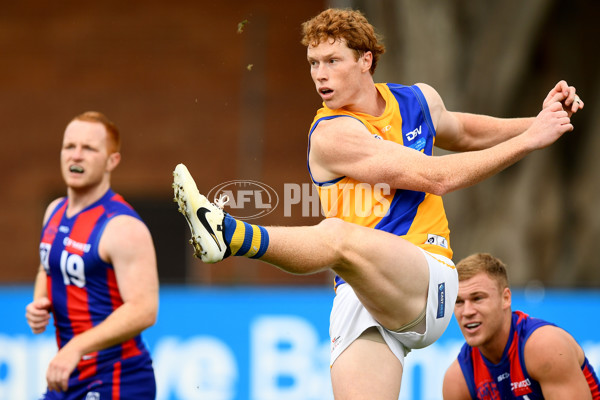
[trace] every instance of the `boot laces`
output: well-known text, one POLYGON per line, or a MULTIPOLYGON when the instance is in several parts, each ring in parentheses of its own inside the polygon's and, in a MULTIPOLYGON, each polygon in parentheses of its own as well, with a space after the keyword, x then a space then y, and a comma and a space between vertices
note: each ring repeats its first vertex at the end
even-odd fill
POLYGON ((221 193, 218 197, 215 195, 214 202, 215 205, 222 210, 223 210, 224 206, 229 202, 229 196, 225 194, 221 193))

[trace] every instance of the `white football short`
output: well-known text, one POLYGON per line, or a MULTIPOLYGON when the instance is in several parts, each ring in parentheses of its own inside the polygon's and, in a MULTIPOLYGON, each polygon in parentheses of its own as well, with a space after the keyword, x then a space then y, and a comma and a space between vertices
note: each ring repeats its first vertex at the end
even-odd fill
POLYGON ((368 328, 376 327, 388 346, 404 366, 404 358, 411 350, 425 347, 436 341, 446 329, 452 317, 458 290, 458 277, 453 261, 447 258, 421 249, 428 261, 430 276, 428 296, 426 308, 426 329, 424 333, 420 333, 408 331, 400 333, 388 330, 379 324, 360 302, 350 285, 345 283, 337 287, 330 318, 331 357, 330 366, 334 363, 338 356, 368 328))

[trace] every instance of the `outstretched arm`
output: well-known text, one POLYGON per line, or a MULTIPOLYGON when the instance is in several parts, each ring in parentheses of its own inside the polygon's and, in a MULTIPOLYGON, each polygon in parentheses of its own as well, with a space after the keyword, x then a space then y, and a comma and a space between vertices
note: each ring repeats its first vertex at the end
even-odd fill
POLYGON ((531 125, 525 132, 486 149, 475 151, 432 157, 391 141, 373 139, 363 124, 352 118, 337 118, 319 123, 311 138, 311 152, 310 156, 311 170, 329 179, 341 176, 347 176, 369 184, 387 183, 392 188, 420 191, 441 195, 475 184, 493 175, 516 162, 534 150, 544 148, 552 143, 565 133, 573 129, 566 112, 562 110, 561 103, 555 102, 540 112, 531 125))
POLYGON ((158 307, 158 280, 155 251, 150 233, 147 228, 141 221, 129 216, 120 216, 111 220, 106 227, 99 244, 99 251, 102 258, 113 265, 119 290, 123 304, 98 325, 76 336, 63 346, 49 364, 47 376, 49 390, 66 390, 68 386, 68 378, 83 355, 121 343, 137 335, 155 323, 158 307))
MULTIPOLYGON (((530 127, 535 118, 496 118, 490 116, 466 113, 452 112, 448 111, 438 93, 431 87, 425 84, 418 84, 427 99, 436 130, 436 146, 451 151, 470 151, 488 148, 505 141, 520 134, 530 127)), ((583 108, 583 103, 576 94, 576 89, 572 86, 568 86, 565 81, 560 81, 551 89, 543 102, 543 109, 559 101, 569 117, 574 113, 583 108)))

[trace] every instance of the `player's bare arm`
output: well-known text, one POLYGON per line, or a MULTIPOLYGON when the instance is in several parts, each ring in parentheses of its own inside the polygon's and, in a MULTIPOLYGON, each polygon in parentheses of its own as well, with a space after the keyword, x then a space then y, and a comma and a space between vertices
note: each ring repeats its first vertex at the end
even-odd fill
MULTIPOLYGON (((51 303, 47 296, 46 279, 47 279, 45 270, 42 264, 40 264, 35 278, 34 285, 33 301, 26 306, 26 319, 33 333, 38 334, 43 333, 48 325, 50 320, 50 313, 51 303)), ((51 202, 46 209, 43 221, 44 225, 50 217, 51 213, 56 207, 58 203, 61 199, 59 198, 51 202)))
POLYGON ((485 149, 507 140, 525 131, 532 123, 534 118, 516 118, 506 119, 477 114, 453 112, 447 110, 442 99, 436 90, 427 84, 421 83, 417 84, 427 100, 436 132, 436 146, 447 150, 460 152, 485 149))
POLYGON ((34 287, 34 300, 26 306, 26 312, 25 314, 27 322, 34 334, 39 334, 44 332, 50 321, 50 311, 51 303, 47 296, 46 287, 46 273, 42 264, 40 264, 35 280, 34 287))
POLYGON ((471 398, 468 388, 459 364, 455 359, 446 372, 443 381, 443 400, 470 400, 471 398))
POLYGON ((583 350, 567 332, 555 326, 545 326, 536 330, 527 341, 524 352, 525 365, 531 377, 540 383, 545 399, 554 400, 571 398, 576 399, 592 399, 589 385, 587 383, 581 368, 584 360, 583 350))
MULTIPOLYGON (((488 148, 505 141, 522 133, 531 126, 535 118, 499 118, 483 115, 467 113, 453 112, 447 110, 439 94, 430 86, 423 83, 416 84, 422 91, 429 104, 430 111, 436 130, 436 146, 451 151, 470 151, 488 148)), ((567 85, 565 81, 560 81, 555 87, 551 89, 543 103, 543 109, 556 102, 561 102, 569 117, 583 107, 583 103, 575 93, 575 88, 567 85)))
POLYGON ((557 140, 562 134, 573 129, 569 119, 558 102, 542 111, 525 132, 488 149, 433 157, 426 156, 422 153, 393 142, 374 139, 360 122, 352 118, 342 117, 320 122, 311 137, 311 152, 309 161, 315 180, 328 180, 343 176, 349 176, 362 182, 373 184, 380 183, 387 183, 393 188, 421 191, 441 195, 475 184, 497 173, 516 162, 532 151, 545 147, 557 140))

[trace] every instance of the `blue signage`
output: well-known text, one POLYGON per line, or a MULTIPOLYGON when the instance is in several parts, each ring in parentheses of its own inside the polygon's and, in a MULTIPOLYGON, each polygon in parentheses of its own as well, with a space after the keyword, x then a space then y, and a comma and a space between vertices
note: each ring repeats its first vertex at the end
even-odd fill
MULTIPOLYGON (((328 287, 240 287, 218 288, 166 286, 161 289, 159 317, 156 325, 142 334, 152 353, 157 379, 157 400, 332 400, 329 372, 329 314, 334 295, 333 289, 328 287)), ((36 400, 45 389, 45 371, 56 350, 53 325, 42 335, 32 335, 25 321, 24 310, 32 295, 31 287, 0 287, 0 303, 3 317, 0 321, 0 400, 36 400)), ((593 367, 600 371, 600 322, 590 317, 600 310, 600 291, 538 291, 534 292, 518 291, 513 292, 513 308, 555 323, 570 332, 584 348, 593 367)), ((413 351, 406 358, 400 400, 441 399, 442 378, 447 367, 454 360, 463 341, 458 327, 454 319, 440 340, 427 348, 413 351)))

